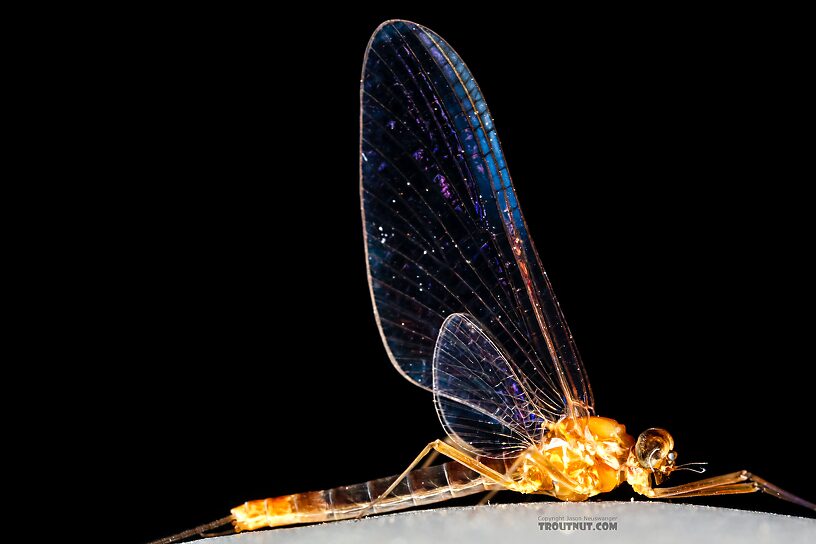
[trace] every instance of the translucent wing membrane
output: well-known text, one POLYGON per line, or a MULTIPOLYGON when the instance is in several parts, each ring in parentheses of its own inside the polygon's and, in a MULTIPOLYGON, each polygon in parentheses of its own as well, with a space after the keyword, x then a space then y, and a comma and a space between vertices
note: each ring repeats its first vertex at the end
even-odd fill
POLYGON ((440 418, 447 433, 461 441, 464 448, 469 446, 484 454, 499 456, 511 455, 539 442, 543 424, 548 415, 540 413, 524 382, 525 377, 501 352, 499 348, 470 316, 463 314, 453 314, 444 321, 436 344, 433 362, 433 381, 434 397, 440 418))
POLYGON ((374 34, 367 50, 361 89, 361 192, 370 287, 377 319, 390 359, 409 380, 431 390, 434 347, 445 319, 456 312, 470 315, 520 374, 539 414, 551 421, 592 411, 592 396, 580 359, 522 218, 492 120, 478 86, 457 54, 433 32, 412 22, 394 21, 383 24, 374 34))

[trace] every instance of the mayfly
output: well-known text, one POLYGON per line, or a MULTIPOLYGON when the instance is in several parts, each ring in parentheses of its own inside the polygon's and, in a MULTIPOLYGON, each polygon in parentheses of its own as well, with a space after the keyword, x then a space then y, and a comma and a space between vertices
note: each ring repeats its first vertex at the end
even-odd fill
POLYGON ((231 516, 159 541, 168 543, 199 535, 224 525, 236 531, 346 519, 399 510, 477 493, 504 490, 547 495, 564 501, 581 501, 627 483, 639 494, 655 499, 763 492, 816 511, 816 506, 745 470, 673 487, 658 487, 674 470, 700 468, 678 464, 672 436, 665 429, 649 428, 634 439, 618 421, 595 415, 593 396, 584 366, 523 219, 492 118, 473 76, 455 51, 435 33, 419 24, 396 20, 381 24, 366 49, 361 87, 360 187, 369 284, 376 319, 389 359, 406 379, 432 392, 435 406, 448 439, 430 442, 400 475, 347 486, 247 502, 231 510, 231 516), (416 468, 432 451, 451 459, 447 463, 416 468))

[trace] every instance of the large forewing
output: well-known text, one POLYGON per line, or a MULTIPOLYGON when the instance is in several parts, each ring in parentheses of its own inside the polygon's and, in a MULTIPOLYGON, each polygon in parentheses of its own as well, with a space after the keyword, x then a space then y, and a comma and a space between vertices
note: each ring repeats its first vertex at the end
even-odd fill
POLYGON ((413 23, 394 21, 382 25, 373 36, 366 53, 361 92, 361 189, 369 278, 376 317, 390 358, 406 377, 423 387, 432 388, 432 364, 435 344, 445 318, 455 313, 469 314, 489 335, 530 383, 531 394, 549 419, 581 413, 592 408, 591 393, 579 357, 523 222, 489 111, 474 80, 456 53, 431 31, 413 23))

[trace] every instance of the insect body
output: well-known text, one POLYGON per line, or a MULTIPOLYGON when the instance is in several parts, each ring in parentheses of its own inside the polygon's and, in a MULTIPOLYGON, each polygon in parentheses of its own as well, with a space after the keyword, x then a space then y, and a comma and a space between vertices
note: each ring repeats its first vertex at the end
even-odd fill
MULTIPOLYGON (((500 475, 507 475, 507 486, 491 486, 490 479, 458 462, 418 469, 406 475, 405 484, 399 492, 383 497, 373 508, 377 513, 401 509, 416 501, 424 504, 492 489, 509 489, 517 492, 547 494, 563 500, 578 501, 613 489, 631 476, 638 479, 649 471, 635 464, 634 439, 626 433, 624 427, 611 419, 593 416, 579 422, 565 420, 547 429, 540 446, 531 447, 513 460, 480 459, 480 464, 500 475)), ((233 510, 237 525, 244 531, 264 527, 352 518, 366 512, 377 498, 396 480, 392 477, 361 484, 322 491, 249 502, 233 510)))
POLYGON ((343 487, 248 502, 233 509, 229 517, 157 542, 167 543, 196 535, 223 524, 239 531, 293 524, 337 520, 397 510, 471 494, 504 489, 524 493, 546 494, 561 500, 580 501, 611 490, 626 481, 639 494, 658 499, 763 491, 816 511, 816 506, 743 470, 674 487, 658 487, 678 467, 672 436, 663 429, 646 429, 635 441, 617 421, 595 415, 593 395, 583 363, 523 219, 493 121, 479 87, 457 53, 430 29, 405 21, 389 21, 378 27, 367 48, 361 86, 360 186, 369 284, 376 319, 389 358, 400 373, 414 384, 430 391, 447 438, 429 443, 400 475, 343 487), (418 466, 432 451, 451 459, 435 466, 418 466))
MULTIPOLYGON (((547 429, 539 446, 531 447, 513 459, 467 458, 440 441, 432 445, 459 461, 413 470, 413 465, 402 475, 323 491, 303 493, 276 498, 248 502, 232 510, 232 522, 237 531, 296 524, 351 519, 366 514, 389 512, 486 491, 504 489, 524 493, 546 494, 565 501, 581 501, 598 494, 610 491, 624 482, 629 483, 635 491, 650 498, 673 498, 763 491, 816 511, 816 505, 795 496, 745 471, 707 479, 672 488, 654 488, 652 482, 660 483, 677 468, 672 436, 667 431, 657 428, 647 429, 635 441, 617 421, 603 417, 591 416, 582 420, 565 419, 547 429)), ((431 449, 426 448, 420 458, 431 449)))

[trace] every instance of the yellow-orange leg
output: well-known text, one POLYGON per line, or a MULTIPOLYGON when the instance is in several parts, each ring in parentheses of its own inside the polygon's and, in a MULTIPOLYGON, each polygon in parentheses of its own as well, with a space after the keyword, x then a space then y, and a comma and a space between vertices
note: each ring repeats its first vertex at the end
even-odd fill
MULTIPOLYGON (((427 445, 414 460, 394 481, 385 491, 368 505, 356 518, 362 517, 370 512, 383 498, 387 497, 421 460, 433 450, 454 460, 476 472, 494 484, 502 486, 506 489, 525 492, 510 476, 502 474, 473 458, 468 454, 457 449, 441 440, 435 440, 427 445)), ((566 489, 570 490, 577 484, 562 472, 554 467, 539 461, 539 466, 554 480, 559 481, 560 485, 566 489)), ((523 460, 523 453, 508 472, 511 474, 523 460)), ((549 494, 547 490, 534 491, 549 494)))
POLYGON ((387 497, 408 474, 418 465, 421 460, 433 450, 452 459, 473 470, 494 483, 505 486, 512 489, 515 483, 510 479, 459 450, 441 440, 436 440, 426 445, 420 453, 383 493, 374 500, 362 511, 358 514, 358 518, 368 514, 383 498, 387 497))
MULTIPOLYGON (((491 499, 500 491, 503 489, 494 489, 485 494, 479 502, 478 505, 484 505, 488 504, 491 499)), ((511 478, 515 471, 522 463, 524 459, 524 456, 520 456, 510 467, 505 474, 508 478, 511 478)))
MULTIPOLYGON (((433 449, 430 453, 420 467, 421 468, 426 468, 432 465, 433 463, 439 455, 439 451, 433 449)), ((453 439, 447 436, 442 441, 453 447, 457 447, 456 443, 453 439)))
POLYGON ((728 474, 709 478, 677 486, 665 488, 654 488, 650 490, 649 496, 656 499, 677 498, 685 498, 702 496, 736 494, 749 493, 761 491, 812 510, 816 510, 816 504, 810 502, 786 491, 763 479, 744 470, 728 474))

